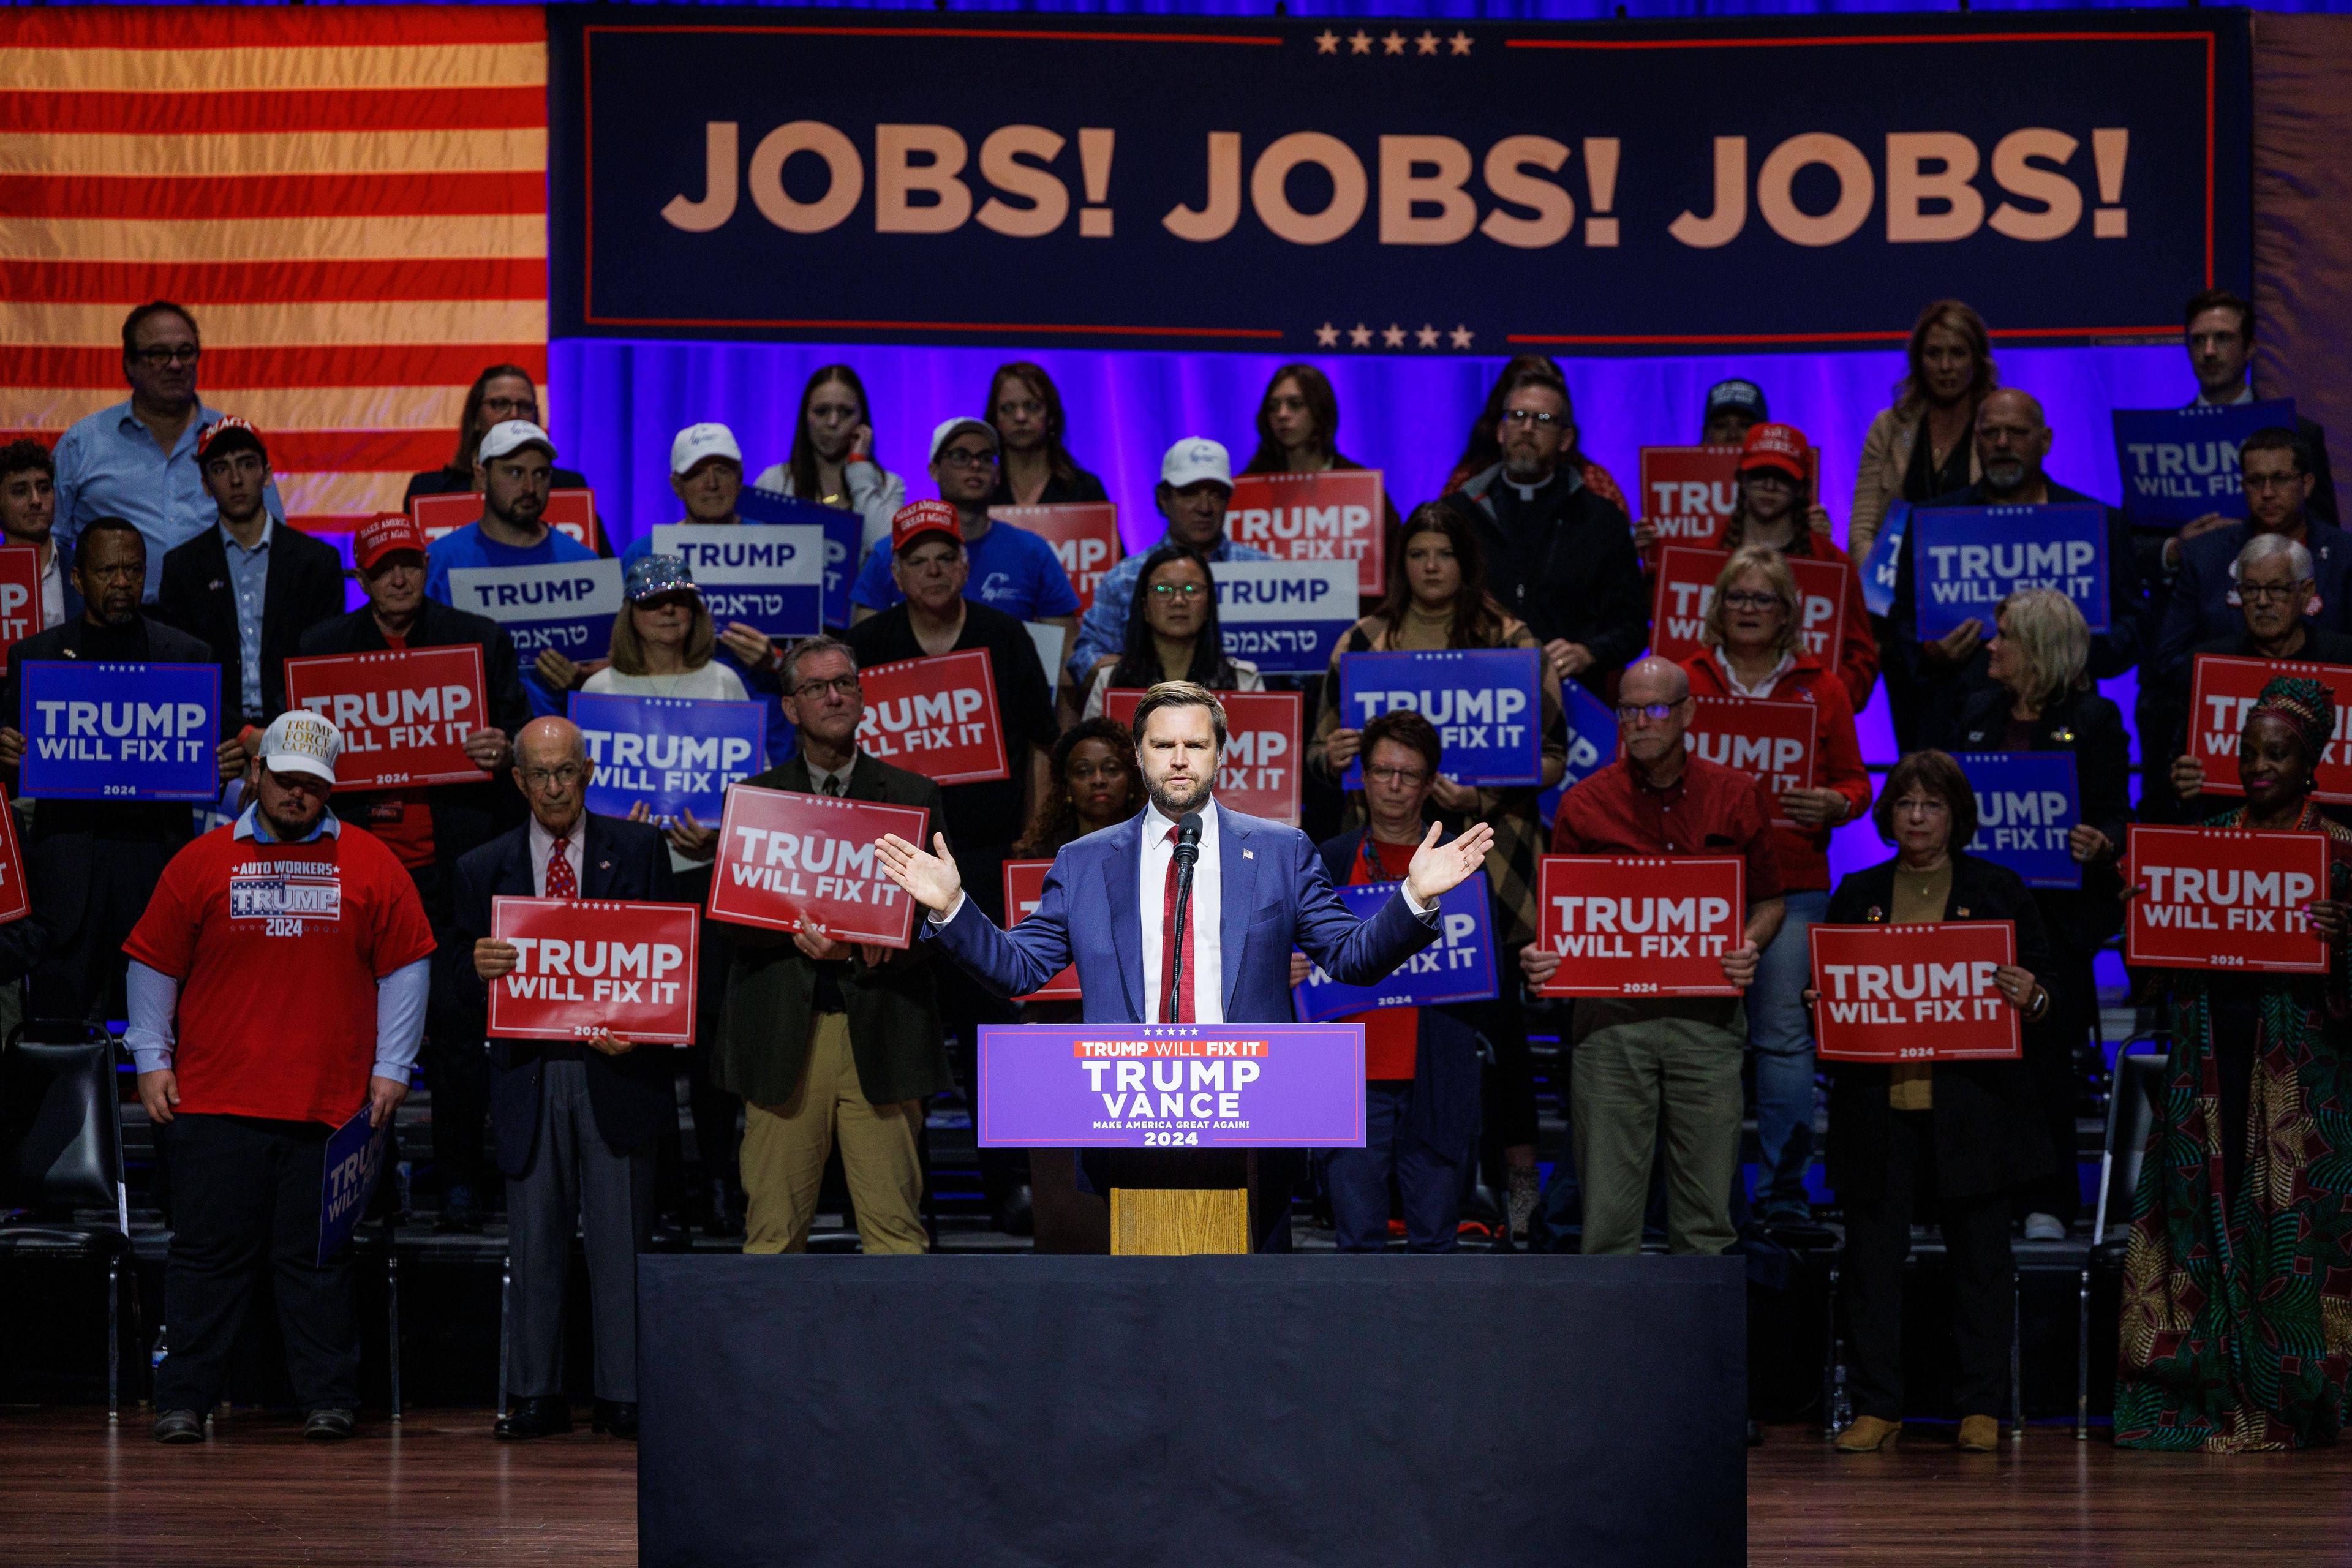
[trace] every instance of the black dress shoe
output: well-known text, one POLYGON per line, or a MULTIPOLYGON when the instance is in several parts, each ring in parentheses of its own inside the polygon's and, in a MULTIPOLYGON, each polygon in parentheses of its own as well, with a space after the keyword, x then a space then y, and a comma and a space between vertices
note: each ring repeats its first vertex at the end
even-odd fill
POLYGON ((524 1440, 568 1433, 572 1429, 572 1415, 567 1399, 562 1396, 520 1398, 509 1413, 499 1418, 494 1426, 494 1436, 505 1440, 524 1440))
POLYGON ((635 1402, 610 1401, 599 1398, 594 1402, 592 1424, 593 1432, 629 1440, 637 1439, 639 1426, 639 1405, 635 1402))
POLYGON ((203 1416, 194 1410, 167 1410, 159 1415, 152 1426, 152 1436, 156 1442, 167 1444, 192 1444, 205 1442, 205 1435, 203 1416))
POLYGON ((345 1408, 329 1407, 311 1411, 306 1419, 301 1436, 307 1441, 330 1442, 347 1440, 355 1436, 356 1423, 354 1412, 345 1408))
POLYGON ((1006 1234, 1017 1237, 1034 1236, 1034 1209, 1032 1187, 1025 1181, 1011 1189, 997 1205, 993 1216, 996 1227, 1006 1234))

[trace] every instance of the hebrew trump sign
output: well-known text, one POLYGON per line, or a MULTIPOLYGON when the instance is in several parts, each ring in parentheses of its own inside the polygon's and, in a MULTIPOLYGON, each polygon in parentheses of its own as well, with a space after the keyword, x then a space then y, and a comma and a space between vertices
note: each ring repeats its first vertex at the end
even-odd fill
POLYGON ((2102 20, 2012 14, 1586 26, 1253 15, 1067 17, 555 6, 549 11, 550 334, 920 341, 1420 355, 1843 341, 1900 343, 1921 301, 1964 290, 1998 330, 2053 339, 2179 336, 2179 300, 2204 285, 2249 288, 2248 25, 2242 13, 2186 11, 2102 20), (1923 82, 1983 87, 1922 98, 1923 82))

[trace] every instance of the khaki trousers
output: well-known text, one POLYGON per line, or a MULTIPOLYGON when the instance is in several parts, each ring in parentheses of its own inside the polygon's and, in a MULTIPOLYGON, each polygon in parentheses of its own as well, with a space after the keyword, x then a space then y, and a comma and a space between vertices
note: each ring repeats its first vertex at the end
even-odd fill
POLYGON ((929 1242, 919 1214, 921 1178, 917 1139, 920 1101, 870 1105, 860 1089, 845 1013, 815 1014, 809 1058, 795 1093, 781 1106, 746 1102, 740 1163, 748 1200, 746 1254, 805 1252, 825 1162, 837 1135, 862 1248, 867 1254, 924 1253, 929 1242))
POLYGON ((1729 1216, 1729 1193, 1738 1157, 1743 1111, 1741 1034, 1688 1018, 1657 1017, 1601 1027, 1575 1041, 1572 1068, 1572 1123, 1583 1212, 1582 1250, 1586 1255, 1639 1253, 1654 1153, 1663 1138, 1669 1245, 1673 1254, 1720 1255, 1737 1239, 1729 1216))

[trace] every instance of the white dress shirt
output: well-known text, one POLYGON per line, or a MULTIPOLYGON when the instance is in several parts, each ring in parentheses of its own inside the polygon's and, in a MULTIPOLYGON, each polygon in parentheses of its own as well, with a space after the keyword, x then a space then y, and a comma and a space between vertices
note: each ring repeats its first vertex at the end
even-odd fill
MULTIPOLYGON (((530 821, 528 836, 535 894, 541 897, 547 897, 547 873, 554 849, 554 838, 534 815, 530 821)), ((587 819, 584 811, 569 834, 564 857, 571 865, 580 897, 585 899, 584 851, 583 843, 587 819)))
MULTIPOLYGON (((1191 984, 1196 1025, 1223 1024, 1221 908, 1222 844, 1219 809, 1213 799, 1200 809, 1202 826, 1186 921, 1192 934, 1187 966, 1193 975, 1191 984)), ((1167 878, 1175 849, 1171 838, 1176 824, 1150 804, 1143 813, 1139 906, 1141 917, 1141 952, 1147 1022, 1164 1022, 1166 976, 1162 969, 1167 878)))
POLYGON ((62 552, 53 542, 48 549, 48 558, 42 571, 40 582, 41 607, 41 629, 51 629, 65 621, 65 592, 60 557, 62 552))

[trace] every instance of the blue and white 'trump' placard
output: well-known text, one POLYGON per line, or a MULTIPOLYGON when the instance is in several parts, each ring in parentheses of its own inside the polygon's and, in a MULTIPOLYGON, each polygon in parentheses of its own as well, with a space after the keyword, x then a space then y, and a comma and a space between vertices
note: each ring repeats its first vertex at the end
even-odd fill
POLYGON ((1355 564, 1342 562, 1224 562, 1213 565, 1223 639, 1227 657, 1253 661, 1263 674, 1324 674, 1340 640, 1358 618, 1358 588, 1355 564))
POLYGON ((569 715, 580 726, 596 772, 586 796, 589 811, 625 817, 642 800, 655 823, 667 825, 688 810, 705 827, 715 827, 720 818, 727 787, 751 776, 765 766, 766 705, 759 702, 582 693, 572 698, 569 715))
POLYGON ((216 795, 220 667, 216 665, 88 661, 27 661, 20 668, 21 712, 16 721, 26 740, 19 793, 27 798, 100 798, 209 801, 216 795))
POLYGON ((1911 515, 1912 548, 1918 636, 1936 640, 1971 618, 1990 631, 1999 603, 2011 593, 2028 588, 2055 589, 2074 602, 2093 633, 2107 630, 2109 605, 2105 508, 2096 503, 2062 503, 2039 506, 1919 508, 1911 515))

